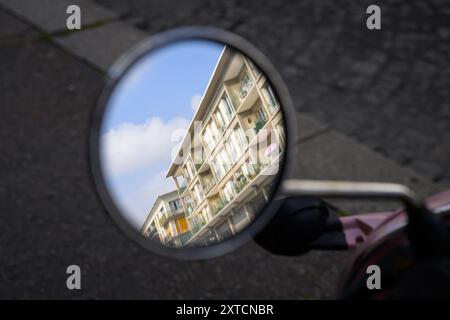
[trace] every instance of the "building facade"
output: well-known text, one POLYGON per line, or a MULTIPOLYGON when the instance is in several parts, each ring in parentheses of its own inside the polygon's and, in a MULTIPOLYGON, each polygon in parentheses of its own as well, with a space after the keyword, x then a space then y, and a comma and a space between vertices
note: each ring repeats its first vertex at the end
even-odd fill
POLYGON ((285 137, 281 110, 274 91, 261 71, 245 56, 229 47, 225 47, 220 57, 201 102, 175 158, 166 175, 174 179, 179 200, 187 223, 189 238, 183 245, 201 246, 213 242, 219 242, 237 233, 247 226, 270 198, 272 184, 278 170, 279 163, 285 147, 285 137))
POLYGON ((158 196, 148 216, 141 229, 141 232, 145 237, 157 240, 165 245, 173 247, 179 247, 184 245, 191 236, 182 204, 177 190, 174 191, 158 196))

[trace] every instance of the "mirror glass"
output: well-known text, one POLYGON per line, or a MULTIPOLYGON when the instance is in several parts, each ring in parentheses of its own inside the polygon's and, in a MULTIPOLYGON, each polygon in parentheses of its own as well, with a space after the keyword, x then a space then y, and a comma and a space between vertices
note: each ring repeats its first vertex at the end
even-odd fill
POLYGON ((107 192, 125 221, 147 241, 173 248, 202 247, 223 242, 242 232, 258 217, 272 197, 275 179, 280 171, 286 144, 283 112, 276 92, 267 77, 249 57, 225 43, 203 39, 178 40, 149 51, 131 63, 116 81, 106 101, 98 135, 99 157, 102 178, 107 192))

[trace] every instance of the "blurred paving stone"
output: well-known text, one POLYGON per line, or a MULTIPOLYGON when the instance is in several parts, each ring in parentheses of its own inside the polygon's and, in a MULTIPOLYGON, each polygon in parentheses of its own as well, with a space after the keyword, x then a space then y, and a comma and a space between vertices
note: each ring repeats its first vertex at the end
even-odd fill
POLYGON ((114 12, 96 4, 88 0, 4 0, 0 0, 0 5, 22 17, 42 30, 49 33, 57 31, 62 31, 67 30, 66 25, 66 21, 69 15, 66 12, 68 5, 78 5, 81 10, 81 21, 82 27, 94 23, 102 21, 109 20, 116 18, 118 16, 114 12))
POLYGON ((31 30, 31 29, 28 25, 9 14, 5 12, 0 10, 0 45, 3 43, 1 42, 2 38, 4 38, 22 34, 26 32, 31 30))
POLYGON ((116 22, 81 32, 73 33, 67 36, 61 37, 57 37, 53 40, 62 46, 72 53, 81 58, 105 72, 106 72, 116 59, 140 41, 147 37, 146 34, 121 22, 116 22))
POLYGON ((328 129, 328 128, 325 124, 321 123, 307 115, 301 113, 297 113, 298 128, 298 137, 297 135, 298 141, 299 141, 310 138, 310 137, 320 133, 328 129))

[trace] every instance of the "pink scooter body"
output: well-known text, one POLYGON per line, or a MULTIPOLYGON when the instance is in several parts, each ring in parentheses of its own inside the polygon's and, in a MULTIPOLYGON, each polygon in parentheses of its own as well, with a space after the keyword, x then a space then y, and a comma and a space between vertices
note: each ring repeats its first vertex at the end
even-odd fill
MULTIPOLYGON (((350 286, 360 279, 367 277, 366 268, 372 264, 378 265, 388 252, 396 249, 401 246, 405 247, 409 247, 409 241, 404 228, 407 224, 407 216, 404 210, 402 209, 394 212, 383 212, 363 214, 345 217, 340 218, 347 243, 350 250, 355 250, 342 274, 338 287, 338 291, 350 286)), ((442 214, 445 221, 450 221, 450 189, 432 196, 426 199, 426 204, 431 210, 437 214, 442 214)), ((399 268, 408 267, 406 261, 404 266, 399 266, 399 268)))

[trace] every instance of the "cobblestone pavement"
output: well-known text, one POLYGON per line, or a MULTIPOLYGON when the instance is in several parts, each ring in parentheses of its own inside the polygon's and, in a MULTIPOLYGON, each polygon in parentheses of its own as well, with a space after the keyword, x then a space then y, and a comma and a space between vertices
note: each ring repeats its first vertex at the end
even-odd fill
POLYGON ((343 1, 227 1, 193 0, 189 1, 109 0, 94 0, 119 12, 123 18, 150 32, 157 32, 173 27, 189 25, 207 25, 225 28, 244 36, 264 51, 279 69, 289 86, 297 107, 303 111, 403 165, 407 166, 438 183, 450 186, 450 1, 441 0, 343 1), (379 4, 382 14, 382 31, 370 31, 365 28, 366 9, 369 4, 379 4))

